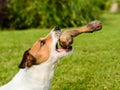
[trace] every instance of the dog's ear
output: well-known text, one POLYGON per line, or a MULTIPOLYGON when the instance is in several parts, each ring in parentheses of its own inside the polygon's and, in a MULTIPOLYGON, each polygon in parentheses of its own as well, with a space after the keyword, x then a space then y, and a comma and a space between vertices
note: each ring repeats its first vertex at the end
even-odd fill
POLYGON ((19 68, 24 69, 26 67, 30 67, 36 63, 36 59, 29 53, 29 50, 26 50, 24 53, 22 60, 19 66, 19 68))

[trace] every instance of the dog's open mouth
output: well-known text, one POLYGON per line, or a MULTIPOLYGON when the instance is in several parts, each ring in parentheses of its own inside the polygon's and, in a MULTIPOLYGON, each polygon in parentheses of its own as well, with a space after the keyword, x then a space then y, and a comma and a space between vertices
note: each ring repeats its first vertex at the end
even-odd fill
POLYGON ((56 43, 56 50, 58 53, 65 52, 67 53, 68 52, 72 51, 72 46, 66 47, 68 48, 63 48, 62 46, 58 47, 58 43, 56 43))
POLYGON ((66 54, 72 51, 72 46, 68 46, 64 47, 65 46, 60 44, 60 39, 59 41, 60 38, 61 33, 62 33, 59 27, 55 27, 54 30, 56 33, 55 34, 60 37, 57 37, 58 39, 58 41, 56 43, 55 50, 57 53, 63 55, 61 54, 66 54))

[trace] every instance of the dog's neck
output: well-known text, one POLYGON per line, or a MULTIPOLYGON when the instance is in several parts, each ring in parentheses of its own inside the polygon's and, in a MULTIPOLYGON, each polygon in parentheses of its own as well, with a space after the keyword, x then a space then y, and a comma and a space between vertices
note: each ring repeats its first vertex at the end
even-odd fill
POLYGON ((40 88, 40 90, 42 89, 43 90, 49 90, 50 85, 54 72, 54 68, 56 64, 57 63, 52 64, 52 63, 47 62, 45 63, 41 63, 43 64, 33 66, 29 68, 21 69, 20 70, 16 76, 14 77, 12 81, 16 81, 17 84, 18 81, 21 82, 27 83, 25 85, 29 84, 27 85, 33 85, 30 87, 35 88, 37 88, 35 90, 38 88, 40 88))

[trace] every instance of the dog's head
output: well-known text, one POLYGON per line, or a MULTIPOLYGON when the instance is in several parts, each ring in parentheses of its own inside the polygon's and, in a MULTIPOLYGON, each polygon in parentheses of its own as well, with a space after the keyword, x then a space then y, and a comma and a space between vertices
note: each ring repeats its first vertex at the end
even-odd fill
POLYGON ((58 42, 61 34, 61 30, 57 27, 53 29, 46 37, 42 38, 41 38, 35 42, 33 46, 29 50, 25 51, 24 55, 23 56, 22 62, 20 63, 19 68, 31 67, 33 65, 38 65, 45 62, 52 62, 50 63, 54 62, 53 63, 55 62, 60 58, 66 55, 72 51, 72 47, 70 45, 70 47, 65 49, 61 48, 59 50, 58 46, 58 42))

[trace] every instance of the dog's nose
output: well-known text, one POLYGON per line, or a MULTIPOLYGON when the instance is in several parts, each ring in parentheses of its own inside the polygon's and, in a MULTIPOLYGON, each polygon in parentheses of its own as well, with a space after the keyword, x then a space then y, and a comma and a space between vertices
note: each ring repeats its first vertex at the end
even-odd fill
POLYGON ((58 27, 55 27, 54 30, 55 31, 59 31, 62 30, 58 27))

